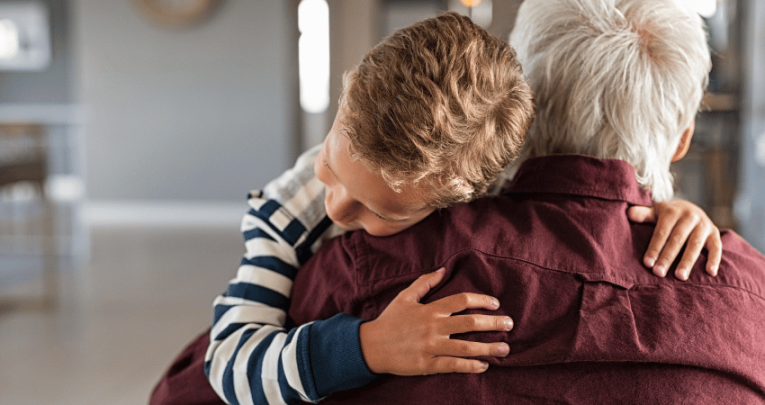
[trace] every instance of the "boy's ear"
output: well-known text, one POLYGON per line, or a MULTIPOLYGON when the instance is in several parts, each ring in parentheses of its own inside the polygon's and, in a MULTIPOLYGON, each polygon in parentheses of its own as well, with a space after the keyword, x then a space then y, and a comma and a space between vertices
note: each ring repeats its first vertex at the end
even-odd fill
POLYGON ((685 156, 688 151, 691 141, 693 135, 695 130, 695 119, 690 125, 683 133, 679 144, 673 156, 671 161, 675 162, 681 159, 685 156))

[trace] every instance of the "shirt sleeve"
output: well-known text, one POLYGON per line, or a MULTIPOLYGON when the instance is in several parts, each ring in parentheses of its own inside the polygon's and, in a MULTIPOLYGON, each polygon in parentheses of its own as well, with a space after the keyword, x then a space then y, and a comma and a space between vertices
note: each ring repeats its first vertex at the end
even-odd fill
POLYGON ((259 191, 251 192, 248 199, 249 210, 242 220, 242 229, 246 250, 235 279, 231 280, 226 291, 214 300, 214 319, 205 360, 205 372, 213 388, 224 401, 231 404, 288 404, 318 401, 335 391, 359 387, 372 381, 375 375, 369 371, 361 352, 358 330, 361 320, 347 314, 339 314, 325 320, 312 322, 289 330, 285 329, 292 285, 298 269, 325 240, 343 232, 326 217, 324 206, 324 188, 312 171, 318 150, 318 146, 301 156, 294 167, 259 191))

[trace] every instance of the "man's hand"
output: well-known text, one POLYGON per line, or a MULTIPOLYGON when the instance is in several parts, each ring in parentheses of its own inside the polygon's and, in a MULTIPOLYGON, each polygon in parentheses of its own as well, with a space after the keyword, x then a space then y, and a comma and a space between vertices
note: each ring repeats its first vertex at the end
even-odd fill
POLYGON ((683 246, 686 245, 685 252, 675 271, 675 275, 678 279, 686 281, 689 277, 691 269, 698 258, 702 248, 706 247, 708 251, 706 270, 711 276, 716 276, 721 259, 722 251, 722 245, 719 230, 701 208, 687 201, 679 200, 657 203, 652 207, 635 206, 628 209, 628 216, 630 220, 640 223, 647 222, 656 222, 657 224, 644 259, 644 264, 648 267, 653 269, 653 273, 663 278, 683 246))
POLYGON ((423 296, 442 280, 445 272, 443 268, 435 272, 421 276, 395 298, 376 320, 364 323, 360 327, 361 346, 364 358, 370 370, 375 373, 387 373, 399 375, 425 375, 443 373, 480 373, 487 370, 488 363, 468 357, 489 356, 506 357, 511 349, 505 342, 483 343, 451 339, 449 335, 474 331, 510 331, 513 327, 513 320, 507 316, 471 315, 450 315, 471 308, 483 308, 493 310, 499 309, 499 301, 487 295, 464 293, 453 295, 428 304, 419 304, 423 296))

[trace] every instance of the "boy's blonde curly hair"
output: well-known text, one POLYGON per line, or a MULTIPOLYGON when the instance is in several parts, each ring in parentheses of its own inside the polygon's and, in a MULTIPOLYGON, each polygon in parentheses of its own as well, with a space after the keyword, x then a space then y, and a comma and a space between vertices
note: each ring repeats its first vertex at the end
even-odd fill
POLYGON ((455 13, 447 13, 397 31, 373 48, 356 67, 344 74, 344 91, 340 101, 341 130, 349 137, 352 157, 362 161, 370 170, 378 172, 394 190, 399 191, 405 187, 416 186, 421 190, 429 190, 427 196, 432 206, 438 208, 475 199, 483 194, 506 165, 517 156, 534 115, 532 96, 514 52, 508 44, 490 35, 468 18, 455 13))

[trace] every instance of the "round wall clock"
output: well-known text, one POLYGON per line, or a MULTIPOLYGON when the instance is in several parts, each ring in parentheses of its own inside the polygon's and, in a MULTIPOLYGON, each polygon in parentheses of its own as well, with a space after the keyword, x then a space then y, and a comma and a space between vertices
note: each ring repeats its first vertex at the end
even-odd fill
POLYGON ((163 25, 179 27, 192 25, 200 22, 210 16, 223 0, 135 0, 144 13, 153 20, 163 25))

